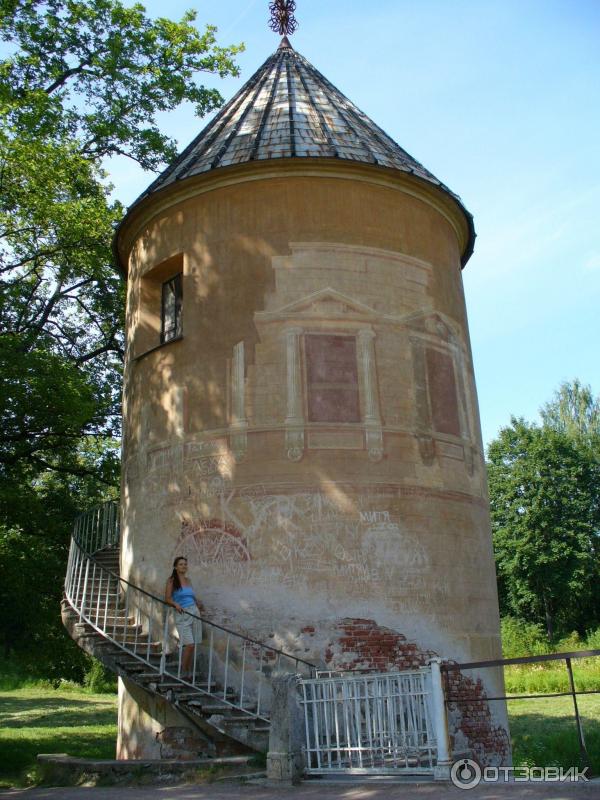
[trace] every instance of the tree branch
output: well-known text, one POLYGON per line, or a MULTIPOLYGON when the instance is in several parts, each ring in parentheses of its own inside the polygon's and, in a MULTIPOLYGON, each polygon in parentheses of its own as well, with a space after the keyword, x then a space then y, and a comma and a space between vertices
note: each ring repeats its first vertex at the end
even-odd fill
POLYGON ((115 352, 121 356, 121 350, 116 343, 115 338, 116 330, 110 333, 110 337, 106 344, 90 352, 75 359, 75 364, 80 365, 104 353, 115 352))
POLYGON ((32 456, 31 461, 44 468, 61 474, 92 477, 104 485, 118 488, 116 484, 101 477, 97 470, 91 470, 80 467, 77 468, 63 467, 51 464, 44 459, 38 456, 32 456))
POLYGON ((85 60, 78 65, 78 66, 68 69, 57 78, 54 82, 44 89, 44 92, 49 95, 66 83, 66 81, 75 75, 85 71, 85 67, 90 65, 91 60, 85 60))

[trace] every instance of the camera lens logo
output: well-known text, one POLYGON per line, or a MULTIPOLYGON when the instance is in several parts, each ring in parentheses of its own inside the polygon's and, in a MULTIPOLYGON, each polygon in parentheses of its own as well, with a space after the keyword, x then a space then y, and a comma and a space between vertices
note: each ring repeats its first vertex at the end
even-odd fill
POLYGON ((454 763, 451 769, 450 775, 452 783, 457 787, 464 789, 470 789, 474 788, 480 783, 482 775, 481 767, 474 761, 470 759, 461 759, 454 763))

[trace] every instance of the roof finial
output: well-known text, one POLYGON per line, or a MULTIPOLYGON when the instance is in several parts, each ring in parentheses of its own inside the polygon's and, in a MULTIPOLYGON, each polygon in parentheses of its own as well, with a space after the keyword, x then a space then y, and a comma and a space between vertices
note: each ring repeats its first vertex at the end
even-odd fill
POLYGON ((295 0, 272 0, 269 5, 269 9, 271 14, 271 18, 269 22, 269 26, 273 31, 278 33, 283 36, 292 35, 298 26, 297 21, 294 16, 294 12, 296 9, 296 4, 295 0))

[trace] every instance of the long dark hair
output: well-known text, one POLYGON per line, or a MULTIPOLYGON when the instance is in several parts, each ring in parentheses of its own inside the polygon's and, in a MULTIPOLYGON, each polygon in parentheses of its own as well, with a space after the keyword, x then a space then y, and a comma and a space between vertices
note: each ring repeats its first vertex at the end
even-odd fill
POLYGON ((178 590, 182 588, 180 580, 178 574, 177 569, 177 565, 179 561, 184 560, 187 562, 187 558, 180 556, 175 558, 173 565, 173 570, 171 576, 172 582, 172 586, 174 591, 178 590))

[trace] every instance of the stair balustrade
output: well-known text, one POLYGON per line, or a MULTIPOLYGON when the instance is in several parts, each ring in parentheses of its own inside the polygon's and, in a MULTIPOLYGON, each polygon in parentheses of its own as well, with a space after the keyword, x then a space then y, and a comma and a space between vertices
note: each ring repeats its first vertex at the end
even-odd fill
POLYGON ((199 706, 204 714, 224 714, 228 722, 250 719, 268 721, 271 696, 271 679, 279 674, 290 673, 312 678, 316 669, 311 663, 216 623, 200 615, 187 612, 203 630, 203 642, 195 644, 191 677, 182 675, 182 649, 177 646, 173 633, 172 609, 163 599, 121 577, 119 573, 119 519, 117 503, 106 503, 76 519, 72 538, 65 583, 65 599, 82 624, 87 626, 106 644, 121 651, 120 669, 139 683, 146 683, 152 690, 163 692, 178 705, 199 706), (232 711, 240 715, 231 716, 232 711))

